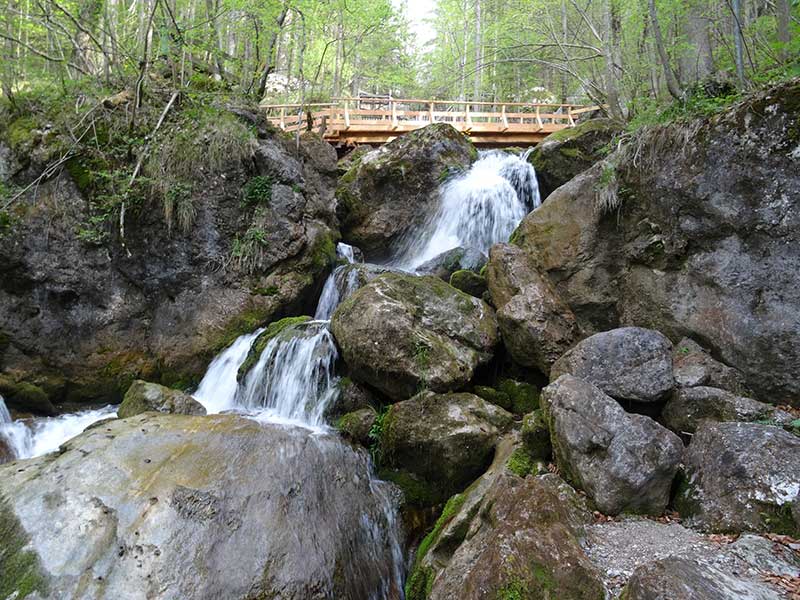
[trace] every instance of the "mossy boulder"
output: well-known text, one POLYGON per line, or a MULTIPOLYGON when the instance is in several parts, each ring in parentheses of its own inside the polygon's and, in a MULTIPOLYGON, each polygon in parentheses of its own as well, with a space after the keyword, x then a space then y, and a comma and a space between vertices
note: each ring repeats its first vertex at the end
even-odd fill
POLYGON ((287 317, 269 324, 264 330, 256 339, 252 345, 245 360, 240 367, 237 376, 238 381, 242 381, 258 361, 269 342, 274 339, 280 337, 284 339, 288 339, 294 336, 298 331, 298 327, 312 320, 311 316, 299 316, 295 317, 287 317))
POLYGON ((363 250, 368 260, 374 261, 389 255, 395 242, 411 228, 422 223, 436 206, 439 183, 451 173, 465 169, 477 158, 477 153, 468 139, 449 124, 440 123, 431 125, 399 137, 378 149, 355 158, 348 171, 341 177, 336 192, 337 214, 341 220, 343 237, 363 250))
POLYGON ((622 125, 608 119, 590 119, 579 124, 575 127, 561 130, 550 135, 537 145, 528 160, 535 167, 542 198, 546 198, 550 193, 596 163, 612 150, 612 140, 624 131, 622 125))
POLYGON ((474 393, 489 402, 495 404, 516 415, 521 416, 539 407, 539 389, 530 383, 522 382, 507 378, 500 378, 493 387, 479 385, 474 387, 474 393))
POLYGON ((488 259, 485 254, 473 248, 456 247, 442 253, 423 263, 415 269, 417 274, 426 275, 432 275, 438 277, 444 281, 448 282, 456 271, 468 270, 478 274, 486 264, 488 259))
POLYGON ((164 413, 191 415, 206 415, 206 410, 202 405, 189 395, 177 390, 140 380, 136 380, 130 387, 117 411, 117 417, 122 418, 128 418, 145 412, 152 411, 164 413))
POLYGON ((365 447, 369 447, 371 442, 370 434, 377 418, 378 414, 373 408, 364 408, 342 415, 336 422, 336 427, 343 437, 361 445, 365 447))
POLYGON ((523 420, 521 434, 522 443, 528 454, 534 459, 545 460, 550 456, 552 449, 550 438, 550 432, 542 410, 538 409, 526 414, 523 420))
POLYGON ((19 410, 47 416, 51 416, 56 414, 56 410, 50 399, 50 395, 40 386, 30 382, 24 381, 16 381, 11 377, 0 375, 0 393, 5 399, 8 405, 19 410))
POLYGON ((482 298, 487 291, 487 283, 484 277, 470 270, 461 269, 452 273, 449 282, 451 286, 477 298, 482 298))
POLYGON ((605 591, 598 574, 581 548, 585 526, 591 522, 591 514, 576 492, 554 475, 520 477, 506 466, 513 461, 517 445, 513 438, 506 438, 500 445, 491 468, 468 489, 450 499, 433 529, 418 547, 414 566, 406 583, 406 599, 411 600, 477 599, 560 598, 575 600, 602 600, 605 591))
POLYGON ((373 280, 342 303, 332 317, 331 328, 352 377, 371 386, 395 400, 405 399, 426 388, 440 393, 462 388, 471 379, 476 368, 490 361, 498 339, 494 311, 484 302, 455 289, 439 279, 431 276, 419 277, 387 272, 373 280))
POLYGON ((382 420, 378 449, 381 463, 385 467, 407 473, 431 489, 435 500, 443 501, 451 495, 462 490, 488 467, 492 460, 495 446, 503 433, 512 426, 513 419, 510 414, 472 394, 464 393, 439 394, 423 392, 408 400, 392 405, 382 420))

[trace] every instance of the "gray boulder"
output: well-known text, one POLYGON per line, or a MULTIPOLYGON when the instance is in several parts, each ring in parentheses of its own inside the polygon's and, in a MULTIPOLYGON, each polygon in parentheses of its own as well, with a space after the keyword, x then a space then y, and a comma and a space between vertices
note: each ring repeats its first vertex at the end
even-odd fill
POLYGON ((467 168, 477 157, 477 152, 467 138, 450 125, 442 123, 428 126, 400 137, 374 151, 355 157, 349 169, 340 179, 336 190, 337 206, 336 211, 341 223, 343 237, 363 250, 368 260, 388 258, 394 246, 410 228, 421 224, 437 205, 439 184, 449 173, 467 168))
POLYGON ((610 396, 621 401, 653 402, 665 399, 674 387, 672 360, 672 343, 657 331, 633 327, 627 327, 596 334, 580 342, 553 365, 550 375, 552 381, 565 374, 570 374, 593 384, 610 396))
POLYGON ((683 445, 677 436, 646 416, 626 413, 616 401, 588 382, 565 374, 542 390, 541 401, 544 415, 549 427, 555 460, 568 481, 588 494, 603 513, 613 515, 624 511, 660 515, 669 501, 670 489, 683 453, 683 445))
POLYGON ((588 333, 633 324, 658 330, 676 341, 686 337, 701 340, 717 359, 741 371, 754 397, 776 405, 799 403, 800 383, 797 366, 800 362, 800 174, 794 125, 800 117, 800 84, 794 80, 754 94, 712 118, 701 118, 683 125, 644 129, 635 140, 552 193, 544 204, 525 218, 511 239, 527 252, 530 262, 548 276, 588 333))
POLYGON ((488 290, 485 277, 479 274, 469 270, 458 270, 451 275, 449 281, 450 285, 464 292, 477 298, 483 298, 488 290))
POLYGON ((774 532, 797 536, 800 530, 800 438, 776 427, 758 424, 732 423, 704 423, 694 435, 685 455, 685 483, 675 502, 682 516, 689 518, 690 523, 706 530, 718 532, 774 532))
POLYGON ((457 247, 442 253, 417 267, 416 273, 422 275, 432 275, 438 277, 444 281, 448 282, 455 271, 465 270, 477 273, 486 265, 488 259, 483 253, 472 248, 457 247))
POLYGON ((370 446, 372 441, 370 435, 376 422, 378 415, 374 408, 369 407, 356 410, 343 415, 336 422, 336 427, 345 438, 366 447, 370 446))
POLYGON ((486 273, 487 284, 493 301, 497 309, 497 317, 504 344, 515 362, 523 366, 536 367, 547 375, 553 363, 579 340, 580 333, 574 315, 568 306, 562 301, 549 281, 530 266, 523 251, 516 247, 506 244, 497 244, 491 248, 486 273))
POLYGON ((725 390, 709 387, 701 386, 677 390, 666 404, 661 415, 662 422, 675 433, 694 433, 704 421, 721 422, 732 421, 745 422, 768 422, 783 427, 790 427, 795 418, 787 412, 770 405, 749 398, 738 396, 725 390))
POLYGON ((140 380, 136 380, 130 386, 117 412, 118 418, 128 418, 149 411, 189 415, 206 415, 206 409, 191 396, 180 391, 140 380))
POLYGON ((342 303, 332 317, 331 328, 353 378, 373 387, 395 400, 408 398, 423 388, 444 392, 458 389, 470 380, 476 367, 489 361, 498 338, 494 311, 483 301, 463 293, 437 278, 387 273, 376 278, 342 303))
POLYGON ((101 600, 110 598, 180 600, 190 598, 281 599, 396 597, 399 591, 393 568, 393 551, 400 551, 390 521, 395 516, 384 485, 371 480, 367 453, 355 451, 334 436, 311 434, 305 430, 265 425, 234 415, 196 417, 147 413, 129 419, 109 421, 66 443, 61 452, 0 468, 0 521, 5 535, 0 542, 0 593, 4 597, 101 600))
POLYGON ((699 344, 688 338, 684 338, 674 347, 673 365, 676 384, 681 387, 688 387, 705 386, 723 389, 738 395, 748 396, 748 391, 743 375, 737 370, 713 359, 699 344))
MULTIPOLYGON (((430 392, 423 392, 410 399, 392 405, 382 420, 379 447, 381 466, 412 477, 428 490, 430 503, 441 501, 460 491, 481 474, 491 463, 495 447, 501 435, 512 426, 513 418, 508 412, 471 394, 465 393, 437 394, 430 392)), ((387 471, 380 472, 402 485, 404 477, 387 471)))

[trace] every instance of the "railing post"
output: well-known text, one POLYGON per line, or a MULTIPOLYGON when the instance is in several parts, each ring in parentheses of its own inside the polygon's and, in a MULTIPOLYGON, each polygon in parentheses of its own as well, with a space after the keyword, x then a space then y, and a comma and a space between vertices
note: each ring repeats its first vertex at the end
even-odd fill
POLYGON ((349 129, 350 125, 349 104, 349 100, 345 101, 344 111, 345 129, 349 129))
POLYGON ((281 107, 280 122, 280 126, 281 130, 285 130, 286 128, 285 120, 286 114, 286 109, 285 107, 281 107))
POLYGON ((465 109, 465 125, 467 130, 470 130, 472 127, 472 122, 470 112, 469 103, 467 103, 465 109))
POLYGON ((543 128, 543 125, 540 114, 540 105, 536 105, 536 119, 539 130, 540 132, 543 128))
POLYGON ((434 109, 434 104, 432 101, 429 105, 429 119, 431 124, 435 122, 434 109))
POLYGON ((392 130, 397 129, 398 125, 397 117, 396 104, 394 100, 390 100, 391 115, 392 123, 392 130))
POLYGON ((574 119, 572 115, 572 111, 571 106, 568 106, 567 108, 568 122, 570 127, 574 127, 575 123, 574 119))
POLYGON ((501 112, 502 126, 503 124, 502 131, 504 132, 508 129, 509 125, 508 124, 508 120, 506 114, 506 107, 504 103, 501 108, 501 112))

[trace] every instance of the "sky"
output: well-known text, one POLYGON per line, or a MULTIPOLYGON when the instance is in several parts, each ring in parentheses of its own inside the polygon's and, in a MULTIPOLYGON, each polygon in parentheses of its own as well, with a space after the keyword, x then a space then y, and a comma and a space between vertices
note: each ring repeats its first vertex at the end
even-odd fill
MULTIPOLYGON (((415 45, 419 48, 421 48, 434 37, 434 32, 431 26, 424 21, 432 17, 435 9, 436 0, 405 0, 405 12, 410 23, 412 32, 415 34, 415 45)), ((402 5, 403 0, 399 0, 398 4, 402 5)))

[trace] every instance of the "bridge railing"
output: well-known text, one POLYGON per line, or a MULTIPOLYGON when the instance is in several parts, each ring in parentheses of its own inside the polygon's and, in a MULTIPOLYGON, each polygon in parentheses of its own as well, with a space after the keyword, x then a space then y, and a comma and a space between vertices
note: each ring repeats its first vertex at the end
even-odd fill
POLYGON ((599 108, 595 106, 587 107, 573 104, 447 101, 411 99, 353 98, 336 98, 329 103, 263 105, 269 122, 287 132, 292 132, 301 129, 313 129, 329 135, 342 131, 387 132, 405 132, 433 123, 449 123, 459 130, 470 133, 507 133, 550 132, 575 125, 577 116, 599 108))

